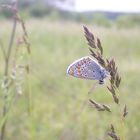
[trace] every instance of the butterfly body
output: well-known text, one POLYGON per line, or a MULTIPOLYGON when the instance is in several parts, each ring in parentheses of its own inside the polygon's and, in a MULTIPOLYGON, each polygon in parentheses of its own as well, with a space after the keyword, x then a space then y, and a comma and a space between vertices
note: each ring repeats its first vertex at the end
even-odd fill
POLYGON ((105 69, 97 62, 88 56, 84 57, 82 57, 82 58, 75 61, 70 65, 69 66, 67 70, 67 74, 71 75, 75 77, 84 79, 97 80, 99 81, 99 84, 104 84, 104 80, 109 74, 109 72, 105 69))

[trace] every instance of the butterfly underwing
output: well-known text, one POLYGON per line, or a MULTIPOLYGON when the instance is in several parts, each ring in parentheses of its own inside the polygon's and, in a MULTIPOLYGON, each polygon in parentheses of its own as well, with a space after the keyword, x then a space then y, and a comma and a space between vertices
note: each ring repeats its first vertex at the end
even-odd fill
POLYGON ((99 63, 88 56, 84 57, 83 57, 75 61, 71 64, 69 65, 67 70, 67 74, 75 77, 84 79, 97 80, 99 81, 99 84, 104 84, 104 80, 107 76, 108 78, 109 73, 106 69, 102 67, 99 63))

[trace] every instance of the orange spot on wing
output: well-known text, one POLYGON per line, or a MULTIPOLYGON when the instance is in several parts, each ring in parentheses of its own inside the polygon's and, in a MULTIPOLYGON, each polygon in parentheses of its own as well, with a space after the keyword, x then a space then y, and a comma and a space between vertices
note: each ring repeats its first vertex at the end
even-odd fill
POLYGON ((69 72, 70 75, 74 75, 74 70, 72 69, 70 69, 69 72))
POLYGON ((81 73, 81 71, 82 70, 78 69, 78 73, 81 73))

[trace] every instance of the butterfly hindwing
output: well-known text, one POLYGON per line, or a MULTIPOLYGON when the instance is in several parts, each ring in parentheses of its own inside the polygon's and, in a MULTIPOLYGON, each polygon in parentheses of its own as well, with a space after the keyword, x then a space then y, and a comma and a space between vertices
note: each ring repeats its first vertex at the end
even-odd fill
POLYGON ((88 57, 84 57, 75 61, 68 67, 67 72, 68 74, 78 78, 89 79, 93 80, 101 78, 100 77, 99 71, 101 68, 101 66, 94 60, 87 56, 88 57))

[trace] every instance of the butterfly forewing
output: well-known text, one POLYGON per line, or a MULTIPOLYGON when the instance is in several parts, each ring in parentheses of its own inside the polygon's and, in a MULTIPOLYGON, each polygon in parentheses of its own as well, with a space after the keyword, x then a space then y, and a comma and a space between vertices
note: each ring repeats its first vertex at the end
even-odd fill
POLYGON ((67 72, 68 74, 78 78, 88 79, 95 80, 95 79, 99 79, 100 74, 99 73, 100 68, 101 70, 101 66, 95 61, 89 57, 87 56, 88 57, 84 57, 75 61, 68 67, 67 72))

